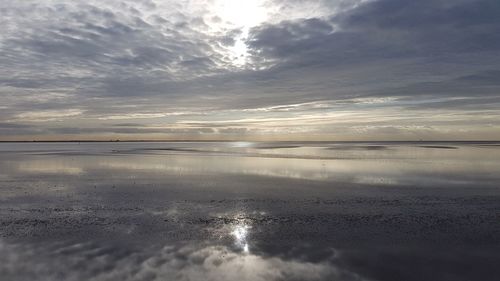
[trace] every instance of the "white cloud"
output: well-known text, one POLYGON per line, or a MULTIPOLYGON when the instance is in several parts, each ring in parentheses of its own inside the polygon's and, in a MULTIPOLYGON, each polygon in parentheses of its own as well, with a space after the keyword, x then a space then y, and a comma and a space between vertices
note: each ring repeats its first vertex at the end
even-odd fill
POLYGON ((25 121, 37 122, 54 121, 68 118, 69 117, 73 117, 81 115, 85 111, 78 109, 65 109, 63 110, 53 110, 37 111, 27 112, 21 113, 16 116, 16 119, 19 119, 25 121))

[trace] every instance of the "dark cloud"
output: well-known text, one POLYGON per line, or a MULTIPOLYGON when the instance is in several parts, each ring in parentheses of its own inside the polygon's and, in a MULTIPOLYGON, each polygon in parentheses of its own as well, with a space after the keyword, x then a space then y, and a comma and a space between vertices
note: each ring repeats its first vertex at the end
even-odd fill
POLYGON ((29 135, 38 133, 38 132, 37 128, 33 126, 28 124, 16 123, 8 123, 0 122, 0 135, 6 136, 15 135, 29 135))
POLYGON ((117 123, 119 124, 115 124, 112 126, 121 127, 146 127, 146 125, 137 123, 117 123))
POLYGON ((315 86, 309 88, 310 97, 321 99, 334 99, 364 96, 416 96, 432 98, 445 96, 452 97, 460 96, 473 97, 498 95, 498 56, 500 49, 500 34, 494 31, 499 27, 500 7, 497 1, 405 1, 382 0, 374 1, 328 18, 287 21, 272 25, 264 25, 254 28, 251 32, 249 43, 256 61, 269 60, 277 61, 273 75, 298 76, 301 84, 308 73, 320 74, 306 77, 311 81, 316 81, 315 86), (296 69, 294 74, 290 69, 296 69))
POLYGON ((14 129, 20 128, 22 129, 27 128, 31 128, 34 126, 25 124, 11 123, 0 123, 0 129, 14 129))
POLYGON ((497 1, 433 1, 429 0, 419 1, 382 0, 371 2, 330 18, 301 20, 290 22, 283 22, 276 25, 264 25, 253 29, 249 42, 255 53, 263 56, 293 60, 300 64, 321 62, 333 65, 369 59, 397 58, 421 56, 450 55, 450 53, 498 51, 500 46, 500 35, 495 31, 499 25, 500 6, 497 1), (331 25, 336 27, 336 32, 331 32, 331 25))

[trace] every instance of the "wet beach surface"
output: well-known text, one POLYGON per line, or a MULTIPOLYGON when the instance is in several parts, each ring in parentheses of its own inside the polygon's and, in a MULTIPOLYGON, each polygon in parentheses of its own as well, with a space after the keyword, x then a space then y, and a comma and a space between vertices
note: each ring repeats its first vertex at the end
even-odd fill
POLYGON ((381 143, 190 143, 0 143, 0 273, 3 280, 340 280, 498 280, 500 269, 500 145, 492 142, 402 143, 393 142, 381 143))

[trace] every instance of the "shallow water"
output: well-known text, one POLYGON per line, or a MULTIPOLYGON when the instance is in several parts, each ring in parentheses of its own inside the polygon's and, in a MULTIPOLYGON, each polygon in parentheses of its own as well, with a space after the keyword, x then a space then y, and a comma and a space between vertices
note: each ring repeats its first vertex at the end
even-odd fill
POLYGON ((252 143, 244 142, 222 143, 125 143, 0 143, 0 275, 3 280, 341 280, 496 280, 500 274, 500 169, 500 144, 488 142, 429 143, 425 142, 333 143, 252 143))

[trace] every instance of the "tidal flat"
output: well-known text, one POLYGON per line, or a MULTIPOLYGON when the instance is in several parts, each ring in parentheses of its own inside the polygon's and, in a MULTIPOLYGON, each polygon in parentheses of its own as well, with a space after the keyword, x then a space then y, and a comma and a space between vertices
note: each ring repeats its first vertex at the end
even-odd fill
POLYGON ((327 280, 395 280, 498 280, 500 259, 500 143, 490 142, 158 142, 54 143, 0 143, 0 280, 327 280))

